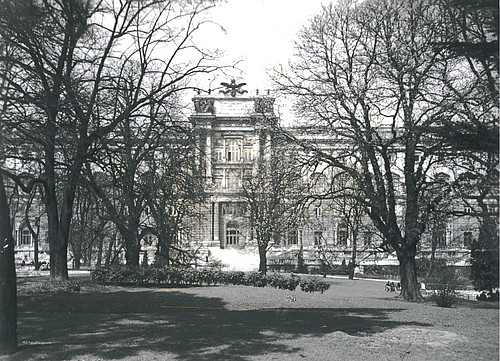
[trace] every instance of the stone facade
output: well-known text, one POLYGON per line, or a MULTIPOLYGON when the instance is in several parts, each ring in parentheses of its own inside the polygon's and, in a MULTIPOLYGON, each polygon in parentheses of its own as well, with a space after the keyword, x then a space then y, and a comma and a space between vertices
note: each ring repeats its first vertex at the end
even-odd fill
MULTIPOLYGON (((199 205, 198 213, 203 215, 202 219, 186 220, 186 226, 189 230, 180 242, 184 245, 200 250, 200 254, 207 254, 210 247, 225 249, 249 249, 255 251, 256 243, 249 226, 245 203, 241 195, 241 179, 257 175, 256 162, 268 160, 275 146, 273 130, 279 121, 274 110, 274 99, 270 96, 251 96, 241 89, 215 95, 198 95, 193 98, 194 110, 190 117, 198 143, 197 150, 206 182, 207 202, 199 205)), ((302 220, 275 239, 268 259, 270 265, 296 265, 299 250, 308 263, 318 266, 324 252, 337 264, 350 261, 353 250, 353 242, 350 230, 336 206, 331 201, 319 200, 310 203, 302 220)), ((473 216, 447 217, 439 224, 431 225, 420 243, 419 257, 429 258, 433 239, 437 243, 436 258, 444 258, 455 264, 464 265, 469 264, 471 240, 477 238, 478 229, 476 220, 473 216)), ((396 257, 379 250, 380 237, 369 220, 365 217, 359 230, 356 242, 358 258, 362 265, 377 264, 398 265, 396 257)), ((33 238, 27 228, 22 205, 24 198, 17 209, 13 210, 13 223, 16 241, 16 259, 18 263, 25 259, 31 262, 33 251, 33 238)), ((342 142, 330 137, 319 129, 297 129, 288 129, 298 137, 308 137, 317 141, 327 149, 342 147, 342 142)), ((40 251, 48 252, 48 245, 46 239, 46 221, 40 201, 28 215, 31 224, 39 227, 40 251)), ((319 191, 330 184, 333 174, 316 170, 303 175, 316 185, 312 188, 319 191)), ((147 262, 151 263, 154 259, 155 241, 151 240, 142 244, 143 255, 147 253, 147 262)), ((458 202, 454 206, 467 213, 467 207, 458 202)), ((119 241, 107 242, 115 246, 119 241)))
POLYGON ((199 96, 194 98, 195 111, 190 118, 195 130, 199 144, 199 150, 206 179, 206 189, 210 200, 206 206, 206 214, 201 227, 195 227, 193 234, 194 242, 200 242, 206 245, 224 248, 240 248, 244 247, 252 242, 245 215, 245 205, 239 194, 242 179, 246 176, 251 176, 255 171, 255 160, 259 158, 268 157, 272 140, 272 129, 277 120, 272 107, 274 99, 267 97, 251 97, 233 96, 229 94, 224 96, 199 96), (210 107, 203 107, 199 104, 210 104, 210 107))
MULTIPOLYGON (((205 95, 193 98, 195 112, 189 117, 196 131, 202 163, 207 181, 206 188, 209 195, 209 201, 205 208, 206 217, 193 227, 192 242, 208 247, 231 248, 255 248, 256 244, 249 229, 245 212, 245 203, 239 194, 242 179, 255 173, 255 160, 270 156, 273 145, 273 127, 279 122, 273 108, 274 100, 271 96, 226 95, 221 96, 205 95)), ((270 263, 294 263, 299 249, 310 262, 318 264, 321 257, 320 252, 326 252, 339 264, 349 261, 352 255, 353 243, 351 233, 333 203, 324 200, 311 203, 302 222, 279 237, 273 246, 269 256, 270 263)), ((477 236, 477 222, 471 217, 447 218, 443 225, 436 225, 429 230, 422 241, 420 256, 429 258, 432 238, 438 238, 437 258, 446 258, 457 264, 465 265, 469 263, 470 251, 470 241, 477 236)), ((376 246, 380 243, 380 237, 369 220, 365 217, 356 241, 358 257, 362 264, 383 264, 394 265, 398 264, 396 257, 378 250, 376 246)), ((339 147, 341 143, 318 131, 310 132, 299 129, 291 130, 299 137, 312 137, 326 148, 339 147)), ((330 183, 328 172, 304 175, 320 186, 330 183), (321 182, 314 176, 327 177, 321 182)))

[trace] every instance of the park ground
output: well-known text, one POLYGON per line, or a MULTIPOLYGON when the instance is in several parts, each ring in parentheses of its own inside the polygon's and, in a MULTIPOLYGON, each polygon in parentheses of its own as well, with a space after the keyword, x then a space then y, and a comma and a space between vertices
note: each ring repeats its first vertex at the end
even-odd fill
POLYGON ((246 286, 225 286, 178 288, 100 286, 92 284, 88 278, 74 275, 70 286, 49 284, 48 277, 19 277, 18 282, 18 316, 19 352, 0 360, 69 360, 73 361, 122 360, 412 360, 477 360, 495 361, 499 359, 499 320, 498 303, 461 300, 452 308, 440 308, 430 301, 414 303, 400 301, 391 293, 384 292, 384 283, 371 280, 350 280, 338 278, 326 278, 332 287, 323 294, 312 294, 246 286))

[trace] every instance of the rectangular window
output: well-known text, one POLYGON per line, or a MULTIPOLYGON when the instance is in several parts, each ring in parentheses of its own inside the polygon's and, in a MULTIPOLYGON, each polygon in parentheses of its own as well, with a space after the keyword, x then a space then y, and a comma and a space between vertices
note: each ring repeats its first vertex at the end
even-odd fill
POLYGON ((464 232, 464 247, 469 249, 471 248, 472 238, 472 232, 466 231, 468 232, 464 232))
POLYGON ((317 245, 315 246, 321 245, 322 241, 322 232, 320 231, 315 231, 314 234, 314 245, 317 245))
POLYGON ((342 222, 337 226, 337 244, 340 245, 347 246, 348 234, 348 228, 346 223, 342 222))
POLYGON ((432 235, 434 244, 435 244, 437 248, 445 248, 446 246, 446 224, 443 222, 438 222, 434 227, 432 235))
POLYGON ((251 148, 245 148, 244 151, 244 159, 248 161, 253 159, 253 149, 251 148))
POLYGON ((214 180, 215 187, 220 188, 222 188, 222 183, 223 177, 221 176, 216 176, 215 175, 214 180))
POLYGON ((223 159, 223 149, 221 148, 215 150, 215 158, 217 162, 221 162, 223 159))
POLYGON ((372 236, 371 232, 368 232, 368 231, 364 233, 363 241, 363 245, 366 246, 370 245, 372 242, 372 236))
POLYGON ((226 243, 229 245, 237 245, 239 236, 238 234, 238 230, 234 229, 228 229, 226 232, 226 243))
POLYGON ((296 229, 293 229, 288 231, 288 240, 287 238, 288 245, 297 245, 298 243, 298 233, 296 229))

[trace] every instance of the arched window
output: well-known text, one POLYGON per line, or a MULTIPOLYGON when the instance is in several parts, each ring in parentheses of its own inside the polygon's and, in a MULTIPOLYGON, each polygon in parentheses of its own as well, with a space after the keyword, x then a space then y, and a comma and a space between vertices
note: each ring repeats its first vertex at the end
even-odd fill
POLYGON ((20 236, 20 245, 30 245, 31 243, 31 234, 29 230, 30 229, 25 228, 23 229, 22 230, 20 236))
POLYGON ((449 183, 450 181, 450 175, 443 172, 440 172, 434 175, 434 179, 436 182, 443 183, 449 183))
POLYGON ((348 228, 346 223, 344 222, 342 222, 338 224, 337 229, 337 244, 340 245, 347 245, 348 233, 348 228))
POLYGON ((235 139, 229 139, 226 144, 226 158, 227 162, 239 162, 241 158, 241 140, 235 139))
POLYGON ((226 244, 229 245, 238 245, 239 241, 239 236, 238 223, 235 221, 229 221, 226 226, 226 244))

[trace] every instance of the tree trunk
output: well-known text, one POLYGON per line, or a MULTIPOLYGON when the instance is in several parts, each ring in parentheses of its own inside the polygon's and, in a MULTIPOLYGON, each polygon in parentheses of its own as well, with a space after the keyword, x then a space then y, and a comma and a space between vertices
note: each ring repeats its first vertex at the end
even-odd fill
POLYGON ((139 266, 139 262, 140 244, 138 243, 136 235, 133 232, 125 231, 121 233, 125 243, 125 257, 127 266, 137 267, 139 266))
POLYGON ((431 246, 431 256, 428 270, 424 281, 426 285, 429 281, 432 275, 432 273, 434 269, 435 260, 435 256, 437 245, 437 243, 435 237, 432 237, 431 246))
POLYGON ((66 280, 68 279, 67 264, 67 244, 65 248, 62 239, 61 226, 59 218, 58 202, 56 193, 55 152, 55 136, 56 132, 55 119, 54 115, 49 114, 50 125, 47 131, 47 137, 49 141, 45 146, 45 161, 44 168, 46 175, 46 195, 44 200, 46 209, 48 224, 48 233, 50 256, 50 272, 51 278, 66 280))
POLYGON ((102 257, 103 247, 103 243, 104 239, 101 237, 100 236, 98 246, 98 250, 96 264, 97 267, 100 267, 102 263, 102 257))
POLYGON ((37 226, 36 237, 34 237, 34 262, 35 270, 39 270, 40 266, 39 259, 39 229, 40 227, 38 223, 37 226))
POLYGON ((259 267, 259 272, 265 275, 267 272, 267 258, 266 246, 259 245, 258 247, 259 253, 259 260, 260 258, 259 267))
POLYGON ((68 279, 67 260, 67 247, 64 246, 60 229, 60 224, 58 218, 58 213, 57 200, 55 194, 55 190, 51 190, 49 186, 49 190, 47 193, 45 202, 48 222, 48 232, 50 256, 50 272, 51 278, 66 280, 68 279))
POLYGON ((16 282, 16 274, 14 260, 14 241, 11 227, 9 210, 2 175, 0 172, 0 241, 2 239, 0 253, 0 355, 16 352, 17 346, 17 305, 16 282))
POLYGON ((50 273, 52 278, 62 280, 68 280, 67 255, 67 248, 60 245, 61 242, 58 236, 57 240, 57 244, 53 243, 50 247, 50 273))
POLYGON ((418 285, 417 274, 417 270, 415 258, 415 250, 404 250, 404 249, 397 253, 397 254, 400 265, 399 264, 399 269, 401 284, 401 296, 403 300, 408 301, 418 301, 422 299, 418 285))
POLYGON ((92 244, 91 244, 88 249, 87 252, 87 257, 86 264, 83 264, 89 267, 92 267, 92 254, 93 256, 92 248, 92 244))
POLYGON ((160 237, 158 240, 154 263, 156 267, 161 267, 168 266, 170 262, 169 257, 169 250, 170 252, 168 245, 165 245, 163 240, 160 237))
POLYGON ((349 279, 354 279, 355 272, 357 259, 357 232, 353 230, 353 236, 352 255, 349 270, 349 279))
POLYGON ((106 266, 110 265, 112 257, 112 253, 113 247, 116 241, 116 235, 117 237, 116 230, 113 239, 110 239, 107 250, 106 254, 105 263, 106 266))

